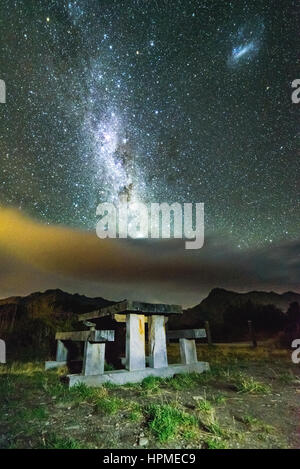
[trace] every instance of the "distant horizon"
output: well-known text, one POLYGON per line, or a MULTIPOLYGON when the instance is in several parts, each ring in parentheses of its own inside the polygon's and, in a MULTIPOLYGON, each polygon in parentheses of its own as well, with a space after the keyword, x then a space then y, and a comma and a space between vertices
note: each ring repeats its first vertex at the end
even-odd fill
MULTIPOLYGON (((37 294, 44 294, 48 292, 53 292, 60 291, 65 294, 72 295, 77 295, 86 297, 88 299, 95 299, 100 298, 104 300, 116 302, 116 303, 126 299, 129 299, 133 301, 142 301, 142 299, 134 298, 121 298, 117 300, 112 298, 100 295, 96 296, 90 296, 83 293, 66 291, 58 287, 56 288, 47 288, 42 291, 32 291, 31 293, 20 295, 12 295, 5 297, 0 296, 0 301, 5 300, 12 298, 25 298, 37 294)), ((276 291, 272 290, 256 290, 238 291, 224 288, 220 287, 213 287, 208 293, 207 295, 200 299, 198 303, 186 304, 179 304, 185 309, 191 309, 197 306, 212 293, 213 290, 222 290, 231 293, 239 294, 244 295, 254 293, 259 293, 274 294, 282 296, 289 294, 299 295, 300 297, 300 292, 290 290, 281 292, 276 291)), ((152 303, 164 303, 157 301, 146 301, 152 303)), ((171 304, 176 304, 174 303, 168 303, 171 304)))

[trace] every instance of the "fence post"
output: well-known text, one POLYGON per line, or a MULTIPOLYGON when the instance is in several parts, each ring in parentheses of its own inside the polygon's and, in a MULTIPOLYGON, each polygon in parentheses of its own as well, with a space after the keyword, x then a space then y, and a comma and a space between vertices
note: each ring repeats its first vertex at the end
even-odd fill
POLYGON ((252 342, 254 348, 258 347, 257 346, 257 342, 256 338, 255 333, 252 322, 251 320, 248 320, 248 327, 249 331, 250 339, 252 342))
POLYGON ((212 345, 212 340, 210 326, 209 321, 205 321, 205 326, 207 338, 207 341, 209 345, 212 345))
POLYGON ((6 344, 4 340, 0 339, 0 364, 6 364, 6 344))

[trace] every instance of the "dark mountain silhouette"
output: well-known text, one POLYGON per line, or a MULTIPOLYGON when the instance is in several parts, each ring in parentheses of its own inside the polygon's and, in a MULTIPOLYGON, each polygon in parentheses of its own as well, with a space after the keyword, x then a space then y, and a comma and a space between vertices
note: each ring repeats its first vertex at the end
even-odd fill
POLYGON ((82 324, 77 322, 77 314, 87 312, 113 304, 114 302, 99 297, 95 298, 89 298, 83 295, 67 293, 58 289, 41 292, 36 292, 24 297, 12 297, 0 300, 0 337, 6 339, 9 345, 8 349, 14 351, 17 356, 22 355, 24 350, 30 356, 41 356, 48 355, 49 351, 53 352, 54 346, 54 338, 56 330, 69 330, 82 328, 82 324))
MULTIPOLYGON (((115 303, 100 297, 96 298, 89 298, 83 295, 67 293, 57 289, 34 293, 24 297, 12 297, 0 300, 0 338, 7 340, 10 349, 18 356, 23 356, 25 351, 27 355, 39 357, 53 355, 55 347, 54 335, 57 330, 63 330, 82 329, 83 325, 77 322, 77 314, 91 311, 115 303)), ((288 318, 287 311, 291 303, 300 304, 300 294, 288 292, 282 294, 256 291, 245 293, 238 293, 218 288, 214 288, 201 303, 192 308, 185 310, 182 316, 174 316, 169 318, 169 329, 190 328, 202 327, 207 319, 210 323, 213 339, 221 340, 242 340, 247 334, 247 320, 252 319, 256 330, 263 335, 269 336, 285 329, 288 318)))
MULTIPOLYGON (((214 288, 209 294, 201 303, 185 311, 180 321, 180 325, 187 327, 195 327, 202 321, 208 320, 215 326, 224 324, 224 314, 230 307, 235 308, 240 307, 250 302, 254 305, 272 305, 284 312, 288 310, 290 303, 297 302, 300 304, 300 294, 293 292, 288 292, 281 294, 273 292, 253 291, 245 293, 239 293, 219 288, 214 288)), ((172 324, 175 327, 176 320, 173 319, 172 324)))

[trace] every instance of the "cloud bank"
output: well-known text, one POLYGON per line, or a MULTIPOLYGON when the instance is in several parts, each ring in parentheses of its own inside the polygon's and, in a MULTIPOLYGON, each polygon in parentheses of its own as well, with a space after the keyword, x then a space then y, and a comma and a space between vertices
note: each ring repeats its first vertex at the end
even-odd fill
POLYGON ((254 289, 283 291, 290 290, 299 291, 300 269, 300 241, 284 242, 268 247, 245 250, 236 249, 228 240, 210 236, 205 238, 204 248, 197 250, 184 250, 184 241, 172 240, 124 240, 110 239, 100 240, 95 233, 81 231, 60 226, 44 225, 26 216, 14 209, 0 208, 0 297, 29 294, 34 291, 50 288, 59 288, 92 296, 100 296, 116 299, 126 298, 152 301, 173 302, 189 305, 197 303, 214 287, 220 287, 242 291, 246 291, 254 289))

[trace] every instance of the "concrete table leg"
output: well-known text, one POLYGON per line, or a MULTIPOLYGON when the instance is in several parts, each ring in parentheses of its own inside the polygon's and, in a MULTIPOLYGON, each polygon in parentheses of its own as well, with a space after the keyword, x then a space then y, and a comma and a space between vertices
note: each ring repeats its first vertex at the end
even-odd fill
POLYGON ((168 366, 167 355, 166 338, 165 323, 164 316, 158 315, 153 315, 148 319, 149 327, 149 339, 150 349, 149 366, 153 368, 162 368, 168 366))
POLYGON ((144 315, 138 314, 127 314, 126 317, 126 367, 129 371, 140 370, 145 368, 145 319, 144 315))
POLYGON ((85 376, 102 374, 104 373, 105 351, 105 343, 91 343, 87 341, 84 348, 83 369, 83 375, 85 376))
POLYGON ((197 361, 197 353, 196 349, 195 340, 191 340, 182 338, 184 339, 179 339, 180 347, 181 363, 185 364, 189 364, 196 363, 197 361))
POLYGON ((68 350, 64 342, 58 339, 57 344, 56 361, 59 362, 67 362, 68 350))

